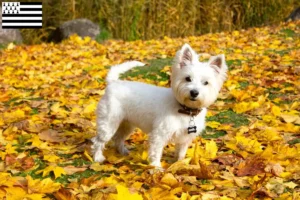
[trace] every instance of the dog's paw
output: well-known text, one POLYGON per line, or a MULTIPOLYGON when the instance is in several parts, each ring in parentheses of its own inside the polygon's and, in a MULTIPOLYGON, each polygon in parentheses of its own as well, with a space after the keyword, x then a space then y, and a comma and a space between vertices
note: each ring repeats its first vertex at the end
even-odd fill
POLYGON ((163 172, 166 170, 162 167, 158 167, 156 165, 153 169, 149 169, 149 173, 151 174, 160 173, 158 172, 163 172))
POLYGON ((156 168, 161 168, 161 164, 160 161, 156 162, 158 161, 154 161, 150 163, 150 165, 155 167, 156 168))
POLYGON ((95 162, 103 163, 104 162, 106 158, 102 155, 102 153, 95 152, 93 158, 95 162))
POLYGON ((129 155, 129 151, 130 152, 126 147, 121 147, 123 148, 119 148, 118 151, 120 154, 125 156, 129 155))

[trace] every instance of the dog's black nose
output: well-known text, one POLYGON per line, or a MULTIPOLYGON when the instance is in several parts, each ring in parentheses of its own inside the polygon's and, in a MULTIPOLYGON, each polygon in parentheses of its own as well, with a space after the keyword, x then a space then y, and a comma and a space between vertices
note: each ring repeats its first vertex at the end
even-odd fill
POLYGON ((191 90, 190 93, 191 97, 195 98, 196 97, 200 94, 199 93, 197 90, 191 90))

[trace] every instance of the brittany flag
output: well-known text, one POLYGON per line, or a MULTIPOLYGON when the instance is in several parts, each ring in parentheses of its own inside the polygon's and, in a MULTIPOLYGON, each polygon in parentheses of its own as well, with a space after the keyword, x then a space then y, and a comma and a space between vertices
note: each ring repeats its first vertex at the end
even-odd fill
POLYGON ((2 29, 8 29, 27 28, 42 28, 42 2, 2 2, 2 29))

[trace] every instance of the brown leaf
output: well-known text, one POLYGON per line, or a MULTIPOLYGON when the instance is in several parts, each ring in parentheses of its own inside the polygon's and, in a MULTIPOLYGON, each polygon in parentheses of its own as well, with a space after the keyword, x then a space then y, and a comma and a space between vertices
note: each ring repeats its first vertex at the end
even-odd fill
POLYGON ((56 199, 63 200, 74 200, 78 199, 68 190, 70 189, 66 189, 62 188, 60 190, 54 193, 53 194, 56 199))
POLYGON ((276 198, 277 196, 275 193, 271 192, 264 188, 260 188, 257 190, 253 191, 251 195, 248 199, 250 200, 254 199, 254 197, 258 195, 263 197, 276 198))
POLYGON ((20 120, 22 121, 15 122, 14 125, 16 127, 20 130, 24 130, 28 129, 29 125, 29 124, 28 120, 20 120))
POLYGON ((216 161, 223 165, 230 166, 238 165, 239 163, 243 161, 243 158, 233 154, 225 154, 221 155, 214 159, 214 161, 216 161))
POLYGON ((71 175, 77 172, 81 172, 86 170, 88 168, 86 167, 75 167, 70 165, 70 166, 63 167, 63 168, 68 175, 71 175))
POLYGON ((192 176, 196 176, 197 178, 208 179, 212 178, 211 170, 210 167, 201 162, 200 161, 199 165, 190 165, 186 163, 183 161, 178 161, 169 167, 166 171, 167 172, 171 172, 171 173, 180 175, 185 174, 192 176))
POLYGON ((258 157, 254 157, 249 159, 248 159, 243 163, 241 163, 239 167, 242 167, 238 169, 236 173, 238 177, 239 176, 253 176, 258 174, 263 173, 266 171, 264 170, 266 165, 265 166, 264 160, 258 157))
POLYGON ((47 102, 44 100, 39 101, 35 100, 31 101, 30 102, 30 106, 33 108, 37 108, 41 106, 43 104, 47 102))
POLYGON ((6 166, 11 165, 17 162, 17 160, 16 156, 12 155, 6 155, 5 160, 5 164, 8 165, 6 166))
POLYGON ((283 167, 278 163, 274 164, 269 164, 265 167, 264 171, 265 169, 265 172, 272 173, 274 175, 279 177, 280 175, 283 171, 283 167))
POLYGON ((40 133, 39 134, 39 138, 42 140, 52 142, 62 142, 66 141, 66 138, 61 138, 60 136, 61 134, 55 130, 51 129, 47 129, 49 130, 45 130, 40 133))
POLYGON ((34 164, 34 159, 31 157, 25 157, 21 159, 21 163, 22 163, 21 167, 24 171, 25 170, 29 169, 33 167, 35 163, 34 164))
POLYGON ((198 176, 199 179, 200 177, 205 179, 209 179, 213 178, 213 175, 212 174, 209 166, 205 164, 200 161, 199 162, 200 168, 198 176))

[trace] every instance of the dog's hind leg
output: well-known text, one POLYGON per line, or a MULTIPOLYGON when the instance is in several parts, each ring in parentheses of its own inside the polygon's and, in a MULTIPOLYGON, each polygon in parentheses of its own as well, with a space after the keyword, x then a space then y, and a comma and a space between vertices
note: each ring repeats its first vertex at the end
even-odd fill
POLYGON ((129 122, 123 121, 120 125, 116 133, 113 138, 114 142, 115 142, 115 146, 119 153, 123 155, 128 155, 129 151, 125 146, 124 141, 125 143, 126 138, 131 134, 134 129, 134 125, 133 127, 129 122))
POLYGON ((121 123, 123 120, 122 112, 121 114, 120 111, 116 111, 117 106, 118 108, 118 103, 117 101, 113 102, 114 107, 110 107, 110 106, 112 102, 109 104, 106 102, 107 100, 104 96, 101 101, 102 102, 98 104, 97 113, 97 126, 96 124, 97 131, 97 135, 93 138, 92 139, 93 144, 92 146, 92 150, 94 157, 94 161, 98 162, 102 162, 106 159, 103 155, 103 149, 105 148, 105 144, 114 136, 121 123))

